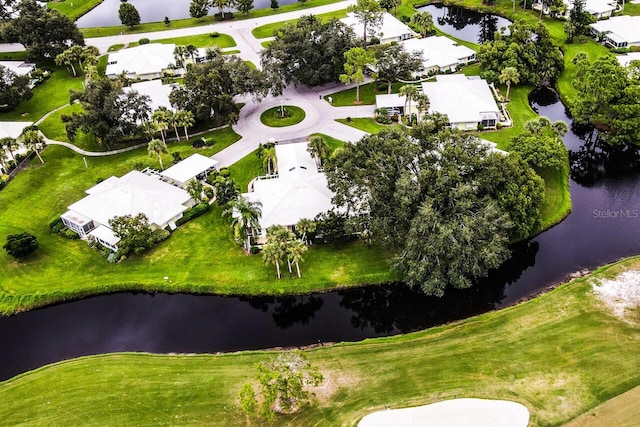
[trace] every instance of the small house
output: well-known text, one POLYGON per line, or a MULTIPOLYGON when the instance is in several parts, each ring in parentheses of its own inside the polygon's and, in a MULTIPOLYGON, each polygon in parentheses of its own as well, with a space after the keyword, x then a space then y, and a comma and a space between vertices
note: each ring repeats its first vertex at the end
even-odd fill
POLYGON ((160 78, 167 74, 174 74, 172 66, 175 61, 174 54, 175 44, 170 44, 150 43, 120 50, 109 54, 105 75, 110 78, 115 78, 123 73, 128 79, 139 80, 148 80, 160 78))

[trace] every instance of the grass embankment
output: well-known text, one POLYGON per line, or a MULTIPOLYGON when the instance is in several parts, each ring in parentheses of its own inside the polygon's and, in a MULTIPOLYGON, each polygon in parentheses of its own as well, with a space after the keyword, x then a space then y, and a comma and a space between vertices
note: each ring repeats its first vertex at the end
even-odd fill
MULTIPOLYGON (((215 37, 213 37, 209 34, 201 34, 169 38, 151 40, 150 43, 173 44, 184 46, 192 45, 198 48, 215 47, 223 48, 234 47, 237 45, 234 39, 230 35, 218 33, 215 37)), ((129 43, 127 47, 134 47, 139 45, 139 42, 132 42, 134 43, 129 43)), ((117 50, 118 45, 114 45, 109 48, 110 51, 117 50)))
MULTIPOLYGON (((305 352, 313 364, 319 367, 327 379, 327 387, 320 392, 318 405, 294 415, 277 417, 276 425, 353 425, 366 414, 378 410, 419 405, 453 398, 468 397, 512 400, 526 405, 531 413, 530 426, 560 425, 594 408, 604 416, 599 425, 621 425, 609 420, 622 420, 624 414, 600 412, 598 405, 640 385, 640 329, 615 317, 592 295, 591 279, 615 276, 627 268, 640 269, 640 258, 636 257, 602 268, 592 277, 579 279, 528 302, 496 312, 488 313, 448 325, 410 334, 318 348, 305 352)), ((174 355, 118 354, 94 356, 62 362, 21 375, 0 384, 0 417, 8 424, 56 425, 61 424, 159 425, 164 424, 233 425, 260 424, 255 420, 249 420, 238 409, 237 393, 242 384, 254 378, 256 362, 270 358, 275 353, 253 351, 218 355, 174 355)), ((621 404, 637 408, 633 401, 621 400, 621 404)))
MULTIPOLYGON (((384 82, 379 83, 381 87, 384 86, 384 90, 378 90, 376 81, 360 85, 360 101, 356 103, 356 89, 355 87, 347 89, 324 96, 324 99, 328 101, 328 98, 332 98, 332 105, 336 107, 359 105, 371 105, 375 104, 375 99, 376 95, 387 94, 387 86, 384 82)), ((397 82, 392 84, 392 93, 398 93, 400 88, 405 83, 397 82)))
POLYGON ((387 125, 381 124, 377 122, 372 118, 352 118, 350 121, 346 119, 336 119, 337 122, 344 124, 371 134, 376 134, 385 129, 401 129, 401 125, 387 125))
POLYGON ((285 105, 281 107, 279 106, 273 107, 263 112, 260 117, 260 121, 265 125, 271 127, 285 127, 297 124, 303 121, 306 115, 303 109, 295 106, 285 105), (284 109, 285 115, 283 118, 282 114, 282 109, 284 109))
MULTIPOLYGON (((276 31, 287 24, 294 23, 298 20, 296 19, 292 19, 263 25, 255 28, 252 31, 253 36, 258 39, 273 37, 276 31)), ((346 17, 347 13, 346 9, 335 11, 322 14, 317 14, 316 17, 320 19, 322 22, 326 22, 332 19, 340 19, 346 17)))
MULTIPOLYGON (((39 238, 40 248, 32 258, 18 263, 1 250, 0 257, 0 313, 9 313, 64 300, 120 290, 146 290, 174 292, 197 292, 227 294, 289 294, 306 293, 369 283, 379 283, 397 279, 389 270, 387 253, 379 248, 366 246, 359 242, 339 245, 315 246, 309 250, 302 265, 302 279, 286 278, 278 280, 272 267, 264 265, 261 256, 247 256, 233 240, 227 222, 221 218, 221 211, 218 207, 179 228, 169 239, 141 256, 134 256, 119 264, 108 264, 98 251, 89 249, 85 242, 67 240, 50 232, 46 225, 48 220, 65 212, 67 206, 83 197, 85 191, 99 180, 113 175, 120 176, 135 168, 158 167, 157 159, 149 157, 145 148, 114 156, 87 159, 88 169, 84 165, 82 157, 62 147, 50 146, 43 152, 44 166, 34 162, 32 167, 20 173, 0 194, 0 236, 28 230, 39 238), (172 283, 164 279, 167 275, 172 283)), ((251 178, 265 173, 259 167, 261 161, 253 154, 231 167, 232 176, 245 185, 251 178)), ((224 137, 219 133, 214 136, 215 146, 197 151, 208 156, 237 139, 224 137)), ((196 151, 187 143, 169 143, 169 152, 179 152, 183 158, 196 151)), ((166 154, 163 159, 166 165, 170 164, 171 154, 166 154)))
MULTIPOLYGON (((209 15, 201 19, 192 18, 172 20, 169 26, 165 26, 164 22, 160 22, 148 23, 137 25, 132 29, 128 27, 124 26, 98 27, 81 29, 85 38, 109 36, 124 34, 135 34, 170 30, 202 26, 214 24, 218 22, 213 15, 209 15)), ((241 20, 277 15, 282 13, 309 9, 315 7, 335 3, 341 0, 309 0, 304 3, 297 2, 293 4, 281 6, 275 10, 268 8, 251 10, 246 16, 240 13, 234 13, 234 20, 241 20)))
POLYGON ((76 20, 96 7, 104 1, 102 0, 53 0, 46 3, 49 9, 57 10, 74 21, 76 20))

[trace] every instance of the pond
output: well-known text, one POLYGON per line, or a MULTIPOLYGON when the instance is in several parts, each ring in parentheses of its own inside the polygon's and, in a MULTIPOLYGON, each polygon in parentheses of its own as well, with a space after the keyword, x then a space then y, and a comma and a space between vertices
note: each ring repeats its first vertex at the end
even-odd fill
POLYGON ((429 12, 432 16, 435 26, 440 30, 447 34, 462 40, 479 44, 493 40, 496 32, 504 31, 505 36, 509 34, 508 28, 511 24, 511 21, 499 16, 492 14, 478 12, 457 6, 446 6, 442 4, 431 4, 416 9, 421 12, 429 12))
MULTIPOLYGON (((190 0, 128 0, 131 4, 135 6, 139 13, 141 18, 141 23, 156 22, 162 22, 166 16, 171 20, 190 18, 189 12, 190 0)), ((102 3, 77 20, 76 23, 80 28, 114 26, 121 24, 118 14, 121 0, 104 0, 102 3)), ((254 9, 270 8, 271 0, 254 0, 254 9)), ((297 0, 278 0, 279 6, 295 3, 297 0)), ((209 13, 211 15, 218 13, 218 7, 211 7, 209 13)), ((235 9, 225 9, 226 12, 235 9)))
MULTIPOLYGON (((113 294, 53 306, 0 319, 0 341, 3 349, 0 367, 0 381, 51 362, 85 355, 122 351, 143 351, 161 353, 209 353, 278 347, 300 346, 342 341, 357 341, 366 338, 416 331, 506 306, 541 292, 578 270, 594 267, 640 253, 640 159, 637 149, 601 147, 593 141, 593 135, 574 127, 565 137, 572 164, 571 192, 574 210, 563 222, 533 239, 514 245, 511 259, 475 286, 466 290, 449 290, 444 298, 427 297, 401 284, 365 287, 304 296, 248 298, 182 295, 113 294)), ((531 103, 538 113, 551 119, 571 122, 554 92, 543 91, 532 94, 531 103)))

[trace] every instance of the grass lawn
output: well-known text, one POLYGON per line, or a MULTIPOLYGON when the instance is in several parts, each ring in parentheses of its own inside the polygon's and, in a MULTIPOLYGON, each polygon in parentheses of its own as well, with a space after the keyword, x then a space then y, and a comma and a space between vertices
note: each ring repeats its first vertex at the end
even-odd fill
POLYGON ((26 61, 27 59, 27 52, 25 51, 22 51, 18 52, 0 52, 0 60, 19 60, 26 61))
MULTIPOLYGON (((591 277, 579 279, 522 304, 420 332, 386 338, 370 339, 357 343, 344 343, 305 351, 310 360, 327 377, 327 386, 318 393, 318 406, 304 409, 298 414, 278 417, 273 425, 307 426, 316 425, 354 425, 366 414, 378 410, 420 405, 453 398, 468 397, 511 400, 524 404, 531 412, 530 426, 560 425, 595 408, 602 416, 600 425, 621 425, 614 420, 624 420, 620 412, 599 412, 598 405, 640 385, 640 329, 613 316, 604 305, 595 299, 591 290, 591 277)), ((86 357, 57 363, 16 377, 0 384, 0 416, 6 424, 55 425, 107 424, 112 425, 148 425, 183 424, 232 426, 263 424, 243 416, 238 407, 237 393, 242 384, 255 378, 257 362, 273 357, 273 351, 248 351, 221 355, 184 355, 112 354, 86 357)), ((594 277, 612 277, 627 268, 640 269, 640 258, 636 257, 598 270, 594 277)), ((637 410, 636 400, 626 400, 627 412, 637 410)), ((215 264, 218 253, 207 261, 215 264)), ((205 221, 214 221, 209 214, 205 221)))
POLYGON ((234 39, 230 36, 226 34, 220 34, 215 37, 211 37, 210 34, 201 34, 197 35, 152 40, 151 43, 173 44, 185 46, 189 45, 193 45, 199 48, 211 47, 215 46, 222 48, 233 47, 237 45, 234 39))
POLYGON ((640 419, 640 405, 637 404, 640 399, 640 386, 638 386, 620 395, 615 397, 592 409, 568 423, 564 427, 596 427, 608 425, 611 426, 633 426, 637 424, 640 419))
POLYGON ((69 17, 73 22, 103 2, 103 0, 52 0, 46 3, 49 9, 57 10, 63 14, 69 17))
MULTIPOLYGON (((100 293, 122 290, 161 290, 171 292, 198 292, 228 294, 297 294, 368 283, 379 283, 398 279, 389 272, 388 253, 376 247, 369 247, 359 242, 342 245, 312 247, 301 266, 303 277, 278 280, 270 267, 264 265, 260 256, 248 256, 233 242, 228 223, 222 220, 217 208, 179 228, 170 238, 142 256, 134 256, 119 264, 108 264, 97 251, 89 249, 84 241, 71 241, 50 233, 46 225, 48 220, 63 213, 67 206, 83 197, 85 190, 101 179, 114 175, 120 176, 134 168, 158 167, 157 159, 149 157, 145 148, 109 157, 87 158, 88 168, 84 166, 82 157, 63 147, 50 146, 43 152, 44 166, 34 162, 32 167, 20 173, 0 194, 0 236, 28 230, 39 238, 40 248, 34 257, 24 262, 16 262, 2 250, 0 254, 0 313, 7 313, 53 302, 100 293), (170 276, 174 283, 168 285, 163 276, 170 276)), ((212 135, 216 143, 212 148, 194 150, 189 143, 169 143, 169 152, 179 152, 183 159, 194 152, 210 155, 230 144, 238 136, 228 129, 212 135)), ((242 168, 243 163, 254 164, 257 156, 250 155, 247 162, 242 160, 231 168, 233 177, 241 184, 264 172, 242 168)), ((170 164, 172 155, 166 154, 163 158, 165 165, 170 164)))
POLYGON ((376 134, 385 129, 404 129, 399 125, 386 125, 378 123, 372 118, 352 118, 350 122, 345 119, 336 119, 337 122, 341 123, 372 134, 376 134))
MULTIPOLYGON (((201 19, 192 18, 172 20, 170 26, 165 26, 163 22, 148 23, 137 25, 132 29, 125 26, 98 27, 81 29, 85 38, 109 36, 124 34, 133 34, 162 31, 200 26, 215 24, 217 22, 212 14, 201 19)), ((276 15, 287 12, 303 10, 336 2, 340 0, 309 0, 304 3, 297 2, 293 4, 281 6, 275 11, 269 8, 251 10, 246 16, 240 13, 234 13, 234 20, 240 20, 276 15)))
POLYGON ((75 78, 63 67, 53 66, 51 75, 43 82, 33 89, 33 97, 29 100, 21 103, 17 108, 10 112, 0 114, 0 121, 36 121, 46 113, 69 102, 70 93, 69 89, 81 90, 84 77, 80 76, 75 78))
POLYGON ((303 121, 306 115, 303 109, 295 106, 285 105, 283 107, 285 111, 285 117, 282 117, 281 112, 281 107, 279 106, 273 107, 263 112, 260 117, 261 122, 266 126, 275 127, 285 127, 294 125, 303 121))
MULTIPOLYGON (((255 28, 252 31, 253 36, 258 39, 272 37, 274 36, 275 32, 285 25, 291 23, 297 22, 298 19, 292 19, 263 25, 255 28)), ((315 15, 319 18, 324 22, 326 22, 332 19, 340 19, 346 17, 347 13, 346 9, 341 10, 315 15)))
MULTIPOLYGON (((359 105, 371 105, 375 104, 375 95, 387 94, 386 83, 379 83, 382 88, 383 85, 386 89, 379 91, 377 89, 377 85, 374 81, 360 86, 360 102, 356 104, 356 87, 347 89, 324 96, 324 99, 328 101, 329 96, 332 98, 332 105, 336 107, 359 105)), ((405 84, 403 83, 397 82, 392 84, 392 93, 398 93, 399 89, 405 84)))

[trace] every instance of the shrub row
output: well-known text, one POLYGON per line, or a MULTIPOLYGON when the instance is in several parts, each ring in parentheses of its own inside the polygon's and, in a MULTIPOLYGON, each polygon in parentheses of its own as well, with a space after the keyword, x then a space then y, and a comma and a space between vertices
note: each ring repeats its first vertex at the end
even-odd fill
POLYGON ((203 214, 209 210, 209 204, 205 203, 201 203, 184 212, 182 217, 176 221, 176 226, 180 226, 185 223, 192 219, 197 217, 203 214))

